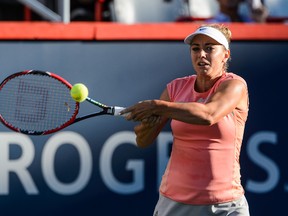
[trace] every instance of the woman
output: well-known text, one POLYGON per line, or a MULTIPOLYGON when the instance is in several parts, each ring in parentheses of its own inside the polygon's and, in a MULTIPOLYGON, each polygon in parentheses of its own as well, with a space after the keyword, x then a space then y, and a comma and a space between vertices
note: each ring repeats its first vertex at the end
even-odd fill
POLYGON ((149 100, 140 102, 126 109, 121 113, 127 115, 126 120, 141 121, 135 128, 137 146, 144 147, 149 146, 155 139, 167 121, 171 118, 171 126, 173 134, 173 146, 170 159, 161 182, 159 200, 155 208, 154 216, 204 216, 221 215, 245 216, 249 215, 248 205, 244 196, 244 192, 240 179, 240 168, 239 159, 245 124, 248 114, 248 90, 245 80, 236 74, 227 72, 227 63, 230 58, 230 51, 229 47, 231 32, 227 27, 216 24, 200 26, 196 31, 185 38, 184 42, 190 46, 190 53, 192 62, 196 75, 176 79, 169 83, 161 95, 160 100, 149 100))

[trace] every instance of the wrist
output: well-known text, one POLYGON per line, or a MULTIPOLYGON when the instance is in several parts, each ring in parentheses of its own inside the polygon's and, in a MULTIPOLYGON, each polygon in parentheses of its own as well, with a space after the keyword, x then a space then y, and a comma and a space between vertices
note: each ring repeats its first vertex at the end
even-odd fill
POLYGON ((153 110, 153 114, 156 115, 160 116, 164 114, 165 109, 166 105, 164 104, 168 102, 161 100, 153 100, 153 106, 154 106, 153 110))

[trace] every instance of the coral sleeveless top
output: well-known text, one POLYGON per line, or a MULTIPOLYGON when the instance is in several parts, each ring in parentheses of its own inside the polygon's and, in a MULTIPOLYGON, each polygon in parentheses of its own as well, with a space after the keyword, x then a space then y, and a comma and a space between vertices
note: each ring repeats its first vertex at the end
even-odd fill
MULTIPOLYGON (((248 102, 246 111, 236 109, 222 119, 217 123, 211 126, 196 125, 185 123, 175 120, 171 120, 171 126, 174 138, 171 155, 161 182, 160 189, 161 194, 176 201, 188 204, 202 205, 228 202, 239 198, 245 193, 241 185, 239 157, 244 131, 245 124, 248 113, 248 102)), ((194 89, 196 75, 176 79, 167 85, 168 92, 170 96, 170 100, 174 102, 194 102, 205 103, 211 94, 213 94, 221 83, 229 79, 236 79, 242 81, 247 86, 245 80, 238 76, 232 73, 225 73, 214 85, 211 89, 203 93, 196 92, 194 89)))

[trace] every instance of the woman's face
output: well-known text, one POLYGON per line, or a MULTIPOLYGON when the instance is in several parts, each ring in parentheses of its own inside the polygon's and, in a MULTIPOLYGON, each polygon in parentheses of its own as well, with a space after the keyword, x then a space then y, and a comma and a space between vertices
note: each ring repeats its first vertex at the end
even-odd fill
POLYGON ((202 75, 207 75, 213 77, 217 76, 222 74, 225 69, 225 65, 230 56, 230 51, 225 49, 224 46, 219 43, 215 40, 205 35, 199 35, 195 36, 191 44, 190 50, 192 63, 195 71, 199 75, 204 74, 202 75))

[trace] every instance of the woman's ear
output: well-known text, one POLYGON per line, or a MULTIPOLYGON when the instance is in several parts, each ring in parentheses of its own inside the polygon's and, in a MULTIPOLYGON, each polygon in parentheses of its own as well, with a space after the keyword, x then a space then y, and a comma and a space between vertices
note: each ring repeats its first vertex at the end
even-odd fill
POLYGON ((230 57, 230 50, 226 50, 225 53, 225 58, 227 61, 230 57))

